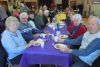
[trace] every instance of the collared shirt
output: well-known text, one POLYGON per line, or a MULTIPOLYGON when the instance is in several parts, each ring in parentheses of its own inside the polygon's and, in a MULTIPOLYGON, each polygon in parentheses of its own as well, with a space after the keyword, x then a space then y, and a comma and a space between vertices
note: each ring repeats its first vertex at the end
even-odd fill
POLYGON ((100 31, 94 34, 92 34, 88 31, 84 34, 80 48, 81 49, 85 49, 91 42, 97 38, 100 38, 100 31))
POLYGON ((16 31, 16 35, 13 33, 7 30, 6 30, 2 33, 2 37, 1 41, 3 46, 7 52, 8 54, 8 59, 11 59, 21 54, 26 48, 26 44, 27 44, 23 38, 20 32, 21 31, 16 31))

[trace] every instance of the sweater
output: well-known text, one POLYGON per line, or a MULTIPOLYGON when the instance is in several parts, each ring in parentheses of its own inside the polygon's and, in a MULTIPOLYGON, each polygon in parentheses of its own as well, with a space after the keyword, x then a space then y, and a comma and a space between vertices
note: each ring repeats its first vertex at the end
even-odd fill
POLYGON ((2 34, 2 36, 1 41, 4 48, 8 54, 8 59, 12 59, 17 56, 21 54, 22 54, 22 53, 26 48, 26 44, 27 44, 25 40, 23 38, 20 32, 21 31, 16 31, 16 36, 14 35, 15 34, 7 30, 5 30, 2 34))

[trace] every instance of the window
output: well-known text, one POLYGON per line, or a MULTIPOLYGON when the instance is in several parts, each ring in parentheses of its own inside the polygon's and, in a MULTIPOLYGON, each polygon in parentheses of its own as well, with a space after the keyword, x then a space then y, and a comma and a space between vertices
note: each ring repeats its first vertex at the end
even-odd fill
POLYGON ((93 3, 100 3, 100 0, 93 0, 93 3))

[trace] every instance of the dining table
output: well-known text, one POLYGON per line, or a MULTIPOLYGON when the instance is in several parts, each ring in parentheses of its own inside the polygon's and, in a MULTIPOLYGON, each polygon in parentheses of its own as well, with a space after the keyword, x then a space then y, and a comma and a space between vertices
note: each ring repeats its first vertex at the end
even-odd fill
MULTIPOLYGON (((62 67, 69 67, 69 65, 70 65, 72 61, 71 54, 69 53, 64 53, 55 48, 54 46, 56 43, 53 38, 55 36, 56 36, 57 29, 56 28, 54 29, 51 27, 47 26, 44 30, 45 31, 49 31, 51 35, 46 35, 45 38, 40 37, 36 37, 38 38, 45 39, 44 47, 38 46, 33 46, 29 48, 26 49, 23 53, 23 55, 19 64, 19 67, 30 67, 30 65, 39 64, 49 64, 60 65, 62 67), (53 33, 53 37, 52 35, 53 33)), ((63 35, 67 35, 66 30, 67 27, 66 24, 64 25, 62 25, 59 30, 60 30, 60 34, 63 35)))

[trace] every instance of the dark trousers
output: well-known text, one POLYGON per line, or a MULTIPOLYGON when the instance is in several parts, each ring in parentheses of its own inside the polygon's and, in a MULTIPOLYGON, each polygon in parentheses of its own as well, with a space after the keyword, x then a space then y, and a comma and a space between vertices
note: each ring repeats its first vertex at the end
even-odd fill
POLYGON ((73 56, 72 57, 74 63, 70 66, 73 67, 92 67, 90 66, 81 60, 80 61, 79 57, 73 56))
POLYGON ((6 67, 7 65, 6 66, 7 58, 7 54, 3 48, 0 48, 0 67, 6 67))
POLYGON ((19 55, 12 59, 10 59, 10 62, 13 64, 19 64, 22 57, 22 53, 21 55, 19 55))

